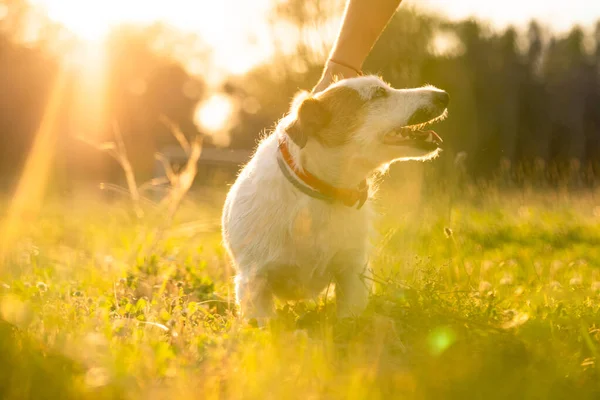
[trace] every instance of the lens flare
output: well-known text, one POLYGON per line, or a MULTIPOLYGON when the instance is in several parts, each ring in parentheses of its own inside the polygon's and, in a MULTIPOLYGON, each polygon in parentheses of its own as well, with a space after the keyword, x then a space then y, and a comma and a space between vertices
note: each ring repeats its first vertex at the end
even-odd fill
POLYGON ((222 133, 227 127, 233 112, 233 105, 231 101, 227 96, 220 94, 212 95, 207 101, 199 104, 195 112, 194 119, 195 124, 203 131, 213 136, 222 133))
POLYGON ((452 345, 456 340, 456 335, 454 331, 450 328, 446 327, 438 327, 430 333, 428 340, 430 352, 434 355, 440 355, 452 345))
POLYGON ((67 75, 64 70, 59 72, 50 95, 46 109, 29 154, 15 193, 11 201, 6 218, 0 230, 0 270, 4 263, 4 259, 13 242, 18 236, 23 226, 33 221, 38 210, 41 205, 51 170, 55 146, 59 131, 58 122, 61 108, 64 104, 67 85, 67 75))

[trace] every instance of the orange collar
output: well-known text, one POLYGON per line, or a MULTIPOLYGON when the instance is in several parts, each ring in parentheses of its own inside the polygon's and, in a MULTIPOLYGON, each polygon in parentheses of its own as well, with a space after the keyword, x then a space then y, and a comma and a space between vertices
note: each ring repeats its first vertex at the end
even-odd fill
POLYGON ((328 201, 338 201, 349 207, 354 207, 358 202, 357 209, 361 209, 368 197, 368 185, 366 180, 363 180, 356 189, 339 188, 332 186, 313 175, 309 172, 296 167, 289 150, 287 140, 284 136, 279 136, 279 153, 282 157, 278 157, 280 167, 285 176, 293 185, 306 194, 312 197, 328 201), (293 176, 287 169, 293 172, 293 176))

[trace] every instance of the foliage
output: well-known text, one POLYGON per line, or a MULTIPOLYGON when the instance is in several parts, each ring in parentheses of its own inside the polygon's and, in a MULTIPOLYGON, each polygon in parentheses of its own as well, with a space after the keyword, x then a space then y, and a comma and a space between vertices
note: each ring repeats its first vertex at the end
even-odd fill
MULTIPOLYGON (((232 295, 232 272, 223 256, 218 232, 190 232, 174 229, 161 237, 152 254, 138 253, 139 246, 154 240, 127 211, 129 205, 82 202, 48 204, 38 225, 31 226, 10 254, 9 268, 0 285, 1 344, 0 393, 1 398, 235 398, 417 398, 597 398, 600 388, 597 363, 600 338, 599 210, 591 192, 547 203, 548 193, 515 194, 496 199, 493 194, 480 198, 438 196, 427 202, 412 201, 405 190, 384 186, 377 208, 388 217, 379 221, 373 264, 376 291, 364 316, 336 322, 332 298, 322 298, 296 304, 278 304, 278 316, 264 329, 251 328, 236 318, 232 295)), ((184 201, 178 223, 197 214, 198 202, 184 201)), ((209 208, 207 218, 219 215, 209 208)))

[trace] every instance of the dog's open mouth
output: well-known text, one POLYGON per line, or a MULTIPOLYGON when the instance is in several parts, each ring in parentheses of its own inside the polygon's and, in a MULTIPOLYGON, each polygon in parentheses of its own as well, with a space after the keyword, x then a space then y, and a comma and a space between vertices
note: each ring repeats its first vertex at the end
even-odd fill
POLYGON ((391 132, 386 134, 383 138, 384 144, 402 146, 409 146, 432 151, 438 148, 442 145, 443 141, 439 135, 432 130, 423 130, 428 126, 445 118, 447 114, 446 109, 442 114, 425 122, 406 126, 396 129, 391 132))

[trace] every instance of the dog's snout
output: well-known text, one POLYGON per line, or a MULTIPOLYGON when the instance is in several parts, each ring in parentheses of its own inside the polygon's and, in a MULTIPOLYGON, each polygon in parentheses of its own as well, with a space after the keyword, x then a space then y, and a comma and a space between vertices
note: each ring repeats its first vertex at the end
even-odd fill
POLYGON ((437 91, 433 93, 433 103, 438 107, 444 109, 448 106, 450 99, 450 97, 448 93, 443 91, 437 91))

